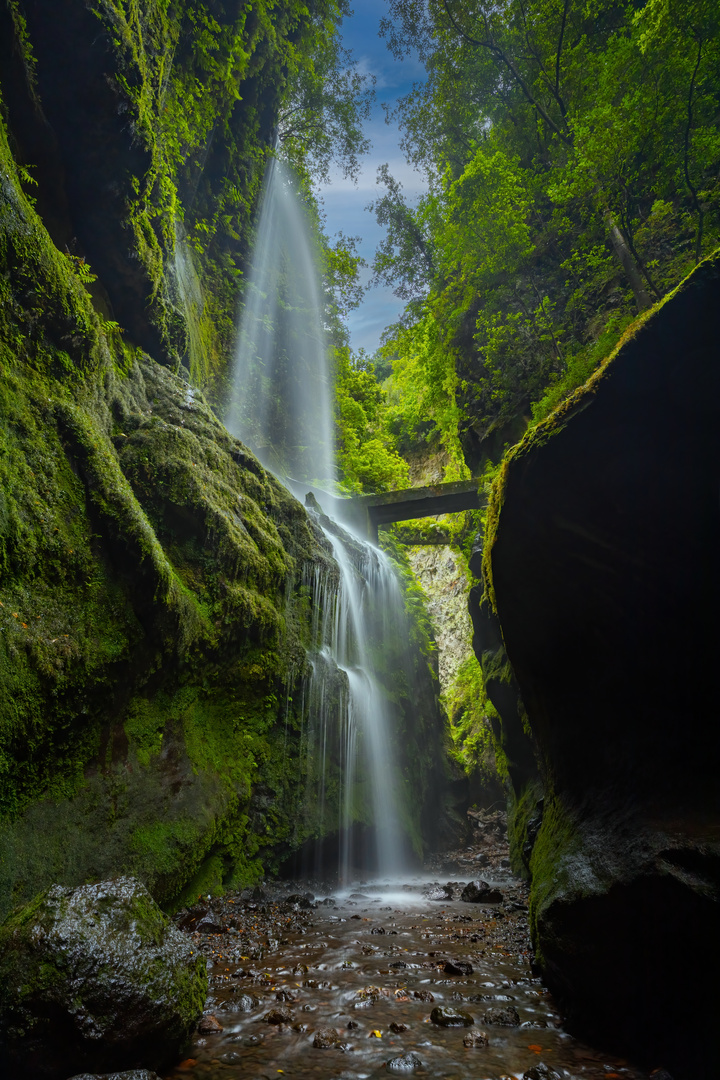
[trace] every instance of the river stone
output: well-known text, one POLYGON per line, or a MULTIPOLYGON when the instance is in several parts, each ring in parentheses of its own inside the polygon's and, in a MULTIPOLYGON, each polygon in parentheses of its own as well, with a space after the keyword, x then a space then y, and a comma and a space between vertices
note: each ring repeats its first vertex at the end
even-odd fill
POLYGON ((410 1052, 410 1053, 390 1059, 387 1063, 387 1068, 392 1071, 408 1071, 423 1067, 423 1063, 417 1054, 410 1052))
POLYGON ((461 901, 476 903, 498 903, 503 901, 503 894, 498 890, 493 888, 486 882, 482 880, 475 880, 468 883, 462 891, 460 898, 461 901))
POLYGON ((546 1064, 541 1062, 534 1066, 523 1074, 523 1080, 562 1080, 561 1074, 546 1064))
POLYGON ((473 973, 473 967, 470 962, 458 960, 449 960, 444 963, 443 971, 448 974, 458 976, 465 975, 469 975, 473 973))
POLYGON ((288 1023, 293 1023, 294 1017, 288 1008, 284 1007, 280 1007, 272 1010, 265 1014, 263 1020, 267 1023, 273 1025, 278 1025, 288 1023))
POLYGON ((467 1033, 463 1039, 463 1045, 468 1048, 477 1047, 488 1047, 489 1041, 487 1034, 481 1031, 467 1033))
POLYGON ((346 1045, 338 1034, 334 1029, 321 1029, 316 1032, 313 1041, 313 1048, 326 1049, 330 1048, 346 1050, 346 1045))
POLYGON ((431 1021, 439 1026, 448 1027, 465 1027, 474 1025, 474 1020, 472 1016, 464 1011, 458 1010, 448 1006, 436 1006, 432 1011, 430 1017, 431 1021))
POLYGON ((192 942, 172 925, 140 882, 128 876, 76 888, 53 885, 10 916, 0 930, 0 1035, 6 1059, 17 1075, 62 1080, 81 1069, 95 1073, 142 1064, 158 1068, 179 1053, 201 1015, 207 991, 205 960, 194 951, 192 942))
POLYGON ((203 1035, 217 1034, 224 1030, 223 1026, 214 1015, 209 1014, 203 1016, 199 1022, 198 1027, 198 1032, 203 1035))
POLYGON ((156 1073, 143 1069, 132 1070, 107 1074, 85 1073, 74 1076, 69 1080, 161 1080, 156 1073))
POLYGON ((497 1026, 519 1026, 520 1020, 517 1010, 512 1005, 505 1008, 494 1008, 487 1011, 482 1019, 484 1023, 497 1026))

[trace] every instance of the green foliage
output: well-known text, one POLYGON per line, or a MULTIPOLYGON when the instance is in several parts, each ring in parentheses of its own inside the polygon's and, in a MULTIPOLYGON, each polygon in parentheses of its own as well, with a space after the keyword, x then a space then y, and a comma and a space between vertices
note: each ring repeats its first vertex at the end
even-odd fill
POLYGON ((166 369, 130 350, 93 310, 88 292, 71 262, 54 247, 20 187, 2 129, 0 151, 6 197, 0 206, 0 903, 0 914, 50 881, 68 884, 127 871, 138 875, 168 903, 204 865, 221 866, 227 880, 257 879, 271 851, 304 841, 302 827, 297 831, 302 717, 285 705, 304 669, 304 648, 310 617, 299 583, 305 561, 324 558, 301 508, 223 428, 199 394, 166 369), (254 790, 261 771, 265 791, 262 821, 253 808, 254 790))
POLYGON ((419 388, 422 406, 409 394, 398 397, 399 421, 419 434, 418 419, 430 417, 439 432, 456 430, 473 469, 481 462, 485 446, 517 417, 543 414, 588 375, 621 335, 633 316, 666 293, 720 240, 720 123, 716 100, 720 59, 720 14, 712 0, 674 6, 659 0, 639 5, 608 0, 592 5, 552 0, 466 6, 451 1, 427 6, 416 0, 392 0, 383 30, 396 56, 417 48, 429 74, 404 100, 398 111, 410 160, 427 173, 429 192, 411 208, 385 166, 379 176, 388 193, 374 205, 387 234, 375 261, 375 275, 410 302, 401 327, 392 330, 387 347, 404 386, 419 388), (438 400, 457 411, 455 419, 437 419, 438 400))
POLYGON ((445 705, 448 713, 453 744, 453 756, 467 776, 475 774, 483 785, 491 785, 498 775, 493 735, 489 717, 496 714, 486 694, 482 670, 475 656, 470 654, 461 664, 450 688, 445 697, 445 705))
POLYGON ((388 415, 385 392, 376 380, 373 363, 358 367, 347 346, 341 346, 335 350, 338 366, 336 388, 337 411, 339 435, 339 459, 344 482, 350 489, 356 491, 377 492, 402 488, 408 484, 408 466, 398 452, 396 440, 388 428, 388 415))

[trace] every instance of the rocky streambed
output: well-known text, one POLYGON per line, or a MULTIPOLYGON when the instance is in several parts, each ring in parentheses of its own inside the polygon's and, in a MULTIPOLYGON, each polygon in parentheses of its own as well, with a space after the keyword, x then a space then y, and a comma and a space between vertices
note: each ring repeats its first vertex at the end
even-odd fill
POLYGON ((441 864, 456 871, 433 880, 427 875, 393 882, 361 880, 343 890, 330 890, 320 882, 288 883, 215 899, 205 897, 176 919, 207 961, 210 989, 204 1014, 185 1059, 166 1074, 167 1080, 297 1077, 359 1079, 395 1072, 447 1078, 553 1080, 557 1077, 590 1080, 640 1080, 667 1077, 662 1071, 652 1074, 570 1037, 552 998, 533 971, 527 919, 526 886, 510 874, 504 842, 491 829, 482 842, 442 857, 441 864))

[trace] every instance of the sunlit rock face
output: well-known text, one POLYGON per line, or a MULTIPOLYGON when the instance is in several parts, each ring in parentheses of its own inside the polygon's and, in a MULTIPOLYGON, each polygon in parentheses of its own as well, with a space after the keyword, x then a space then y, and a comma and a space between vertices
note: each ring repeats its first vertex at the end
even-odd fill
POLYGON ((720 885, 720 726, 717 722, 717 670, 720 653, 720 372, 718 342, 720 257, 705 262, 620 350, 603 371, 521 445, 509 464, 486 568, 507 650, 539 750, 545 785, 543 820, 530 858, 535 942, 543 969, 578 1023, 604 1041, 621 1045, 679 1076, 716 1076, 716 1050, 710 1045, 718 1003, 717 983, 709 997, 697 993, 720 959, 717 898, 720 885))

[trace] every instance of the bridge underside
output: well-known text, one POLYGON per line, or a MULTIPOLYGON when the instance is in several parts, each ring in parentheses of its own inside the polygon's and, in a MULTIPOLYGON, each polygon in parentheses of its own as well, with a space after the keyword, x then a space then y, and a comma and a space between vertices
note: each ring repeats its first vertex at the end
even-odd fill
POLYGON ((486 496, 478 493, 479 479, 474 480, 439 484, 427 487, 356 497, 348 499, 332 499, 332 508, 328 506, 328 511, 340 520, 346 522, 356 533, 377 544, 379 525, 480 508, 486 504, 486 496))

